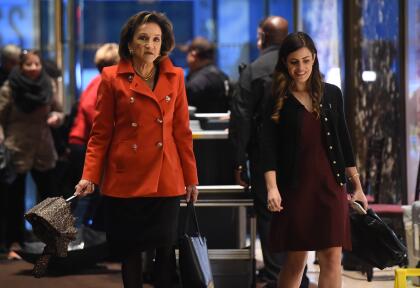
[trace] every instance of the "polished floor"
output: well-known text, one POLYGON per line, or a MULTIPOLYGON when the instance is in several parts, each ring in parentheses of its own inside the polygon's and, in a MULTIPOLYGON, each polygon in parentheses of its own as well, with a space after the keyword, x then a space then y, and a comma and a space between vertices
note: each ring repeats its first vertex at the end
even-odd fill
MULTIPOLYGON (((85 270, 80 273, 69 275, 51 275, 40 279, 36 279, 31 276, 32 265, 23 261, 14 261, 0 260, 0 287, 5 288, 21 288, 25 287, 38 288, 48 288, 52 287, 67 288, 121 288, 120 273, 120 268, 118 264, 114 263, 101 263, 91 269, 85 270)), ((394 284, 394 269, 386 269, 382 271, 378 270, 374 270, 374 278, 372 282, 367 282, 366 277, 359 272, 347 271, 343 271, 343 288, 392 288, 394 284)), ((308 275, 311 280, 316 283, 319 273, 319 266, 313 264, 313 253, 311 253, 308 261, 309 269, 308 275)), ((260 253, 257 253, 257 259, 260 258, 260 253)), ((408 287, 416 287, 410 284, 408 287)), ((143 287, 151 287, 148 284, 143 287)), ((263 287, 261 284, 257 287, 263 287)))

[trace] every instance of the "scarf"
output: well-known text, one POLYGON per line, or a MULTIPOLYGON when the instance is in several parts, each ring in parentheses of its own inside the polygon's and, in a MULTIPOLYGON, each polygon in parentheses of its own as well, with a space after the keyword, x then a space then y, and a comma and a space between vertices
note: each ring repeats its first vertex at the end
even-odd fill
POLYGON ((47 104, 51 101, 53 92, 52 91, 52 86, 50 78, 47 75, 43 69, 40 76, 37 79, 33 80, 29 78, 24 75, 19 67, 15 67, 11 72, 9 76, 9 81, 11 88, 12 93, 12 97, 17 107, 22 111, 26 113, 30 113, 39 107, 47 104))

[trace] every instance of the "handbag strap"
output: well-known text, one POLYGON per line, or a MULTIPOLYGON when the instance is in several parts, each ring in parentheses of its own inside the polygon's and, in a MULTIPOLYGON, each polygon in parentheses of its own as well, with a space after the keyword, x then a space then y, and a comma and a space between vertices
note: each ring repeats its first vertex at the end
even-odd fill
POLYGON ((195 230, 193 231, 197 233, 199 237, 201 237, 201 233, 200 232, 194 204, 192 201, 188 201, 190 202, 187 202, 187 212, 184 229, 184 235, 188 230, 189 232, 190 222, 191 215, 193 219, 193 223, 195 230))

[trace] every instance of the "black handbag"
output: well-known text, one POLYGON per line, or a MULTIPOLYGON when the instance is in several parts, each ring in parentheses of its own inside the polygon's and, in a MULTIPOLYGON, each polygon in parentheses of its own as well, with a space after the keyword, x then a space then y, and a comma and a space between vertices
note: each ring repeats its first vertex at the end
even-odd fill
POLYGON ((360 214, 354 211, 350 213, 351 234, 352 242, 352 249, 351 253, 366 263, 378 268, 381 269, 403 264, 407 255, 407 249, 391 228, 385 223, 382 220, 372 209, 368 209, 366 214, 360 214))
POLYGON ((185 288, 210 288, 214 287, 213 278, 207 249, 206 238, 201 236, 196 215, 194 206, 192 202, 188 202, 187 207, 187 213, 185 222, 184 233, 179 242, 179 262, 182 285, 185 288), (193 228, 191 232, 190 227, 190 219, 192 215, 193 221, 193 228))
POLYGON ((12 161, 11 157, 12 157, 10 150, 3 144, 0 144, 0 182, 8 184, 11 184, 16 178, 16 173, 13 167, 12 161))

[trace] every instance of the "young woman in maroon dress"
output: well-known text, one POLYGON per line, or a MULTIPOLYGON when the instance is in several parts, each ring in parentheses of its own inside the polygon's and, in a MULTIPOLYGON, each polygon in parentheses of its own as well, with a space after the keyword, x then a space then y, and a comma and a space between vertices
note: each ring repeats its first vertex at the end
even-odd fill
POLYGON ((298 32, 291 34, 285 39, 279 52, 279 57, 273 81, 273 96, 267 106, 267 110, 262 132, 263 158, 265 169, 265 176, 268 193, 268 209, 274 213, 271 226, 270 239, 272 249, 277 252, 287 251, 286 261, 280 273, 278 287, 287 288, 299 287, 303 271, 307 258, 307 251, 317 250, 320 266, 319 287, 341 287, 341 257, 342 249, 351 249, 351 243, 348 213, 348 198, 344 188, 345 181, 351 181, 354 190, 351 195, 352 201, 360 201, 367 209, 367 201, 362 189, 356 168, 350 140, 344 116, 342 94, 338 87, 322 82, 315 45, 306 33, 298 32))

